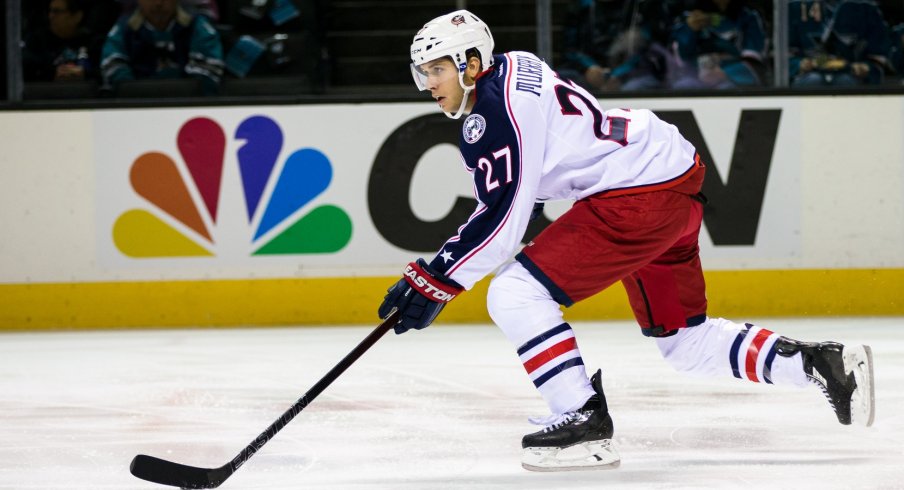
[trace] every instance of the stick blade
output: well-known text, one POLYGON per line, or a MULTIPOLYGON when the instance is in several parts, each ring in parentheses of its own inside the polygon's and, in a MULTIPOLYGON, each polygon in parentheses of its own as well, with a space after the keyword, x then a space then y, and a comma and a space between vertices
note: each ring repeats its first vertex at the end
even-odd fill
POLYGON ((138 455, 133 458, 130 467, 131 474, 141 479, 156 483, 188 489, 203 489, 216 488, 232 474, 228 464, 220 468, 201 468, 184 465, 145 455, 138 455))

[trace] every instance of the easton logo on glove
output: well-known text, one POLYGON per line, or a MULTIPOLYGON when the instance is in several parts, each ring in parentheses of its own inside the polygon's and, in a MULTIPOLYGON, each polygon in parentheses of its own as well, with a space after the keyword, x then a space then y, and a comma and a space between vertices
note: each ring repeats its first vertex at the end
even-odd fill
POLYGON ((404 275, 407 282, 422 295, 432 300, 439 302, 449 302, 464 290, 451 285, 444 283, 426 271, 416 262, 411 262, 405 269, 404 275))

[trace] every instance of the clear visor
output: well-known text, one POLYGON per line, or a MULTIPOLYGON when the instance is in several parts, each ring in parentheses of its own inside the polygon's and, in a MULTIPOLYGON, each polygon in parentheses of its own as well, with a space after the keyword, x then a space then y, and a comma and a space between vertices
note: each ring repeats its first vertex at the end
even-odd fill
POLYGON ((420 65, 410 64, 412 75, 418 89, 422 91, 427 90, 432 86, 437 86, 449 80, 457 77, 458 73, 453 64, 449 63, 435 62, 430 62, 420 65))

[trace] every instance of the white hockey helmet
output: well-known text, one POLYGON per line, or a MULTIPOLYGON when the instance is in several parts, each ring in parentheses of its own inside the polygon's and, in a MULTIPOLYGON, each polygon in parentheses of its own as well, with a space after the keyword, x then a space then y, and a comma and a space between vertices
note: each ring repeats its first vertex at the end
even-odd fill
POLYGON ((448 56, 458 68, 459 83, 465 91, 462 105, 455 114, 446 113, 446 115, 456 119, 461 116, 469 94, 473 87, 464 85, 463 75, 467 65, 467 51, 473 48, 478 51, 484 70, 493 65, 493 56, 494 42, 489 27, 475 15, 466 10, 459 10, 436 18, 426 23, 414 37, 410 50, 412 75, 419 90, 427 90, 426 77, 418 68, 422 64, 448 56))

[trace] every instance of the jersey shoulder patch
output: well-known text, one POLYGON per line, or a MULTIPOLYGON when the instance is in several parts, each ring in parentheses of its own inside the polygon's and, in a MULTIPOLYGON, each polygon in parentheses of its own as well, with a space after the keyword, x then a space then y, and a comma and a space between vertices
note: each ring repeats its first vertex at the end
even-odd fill
POLYGON ((462 127, 464 141, 469 144, 474 144, 482 137, 487 127, 486 119, 480 114, 473 113, 466 118, 462 127))

